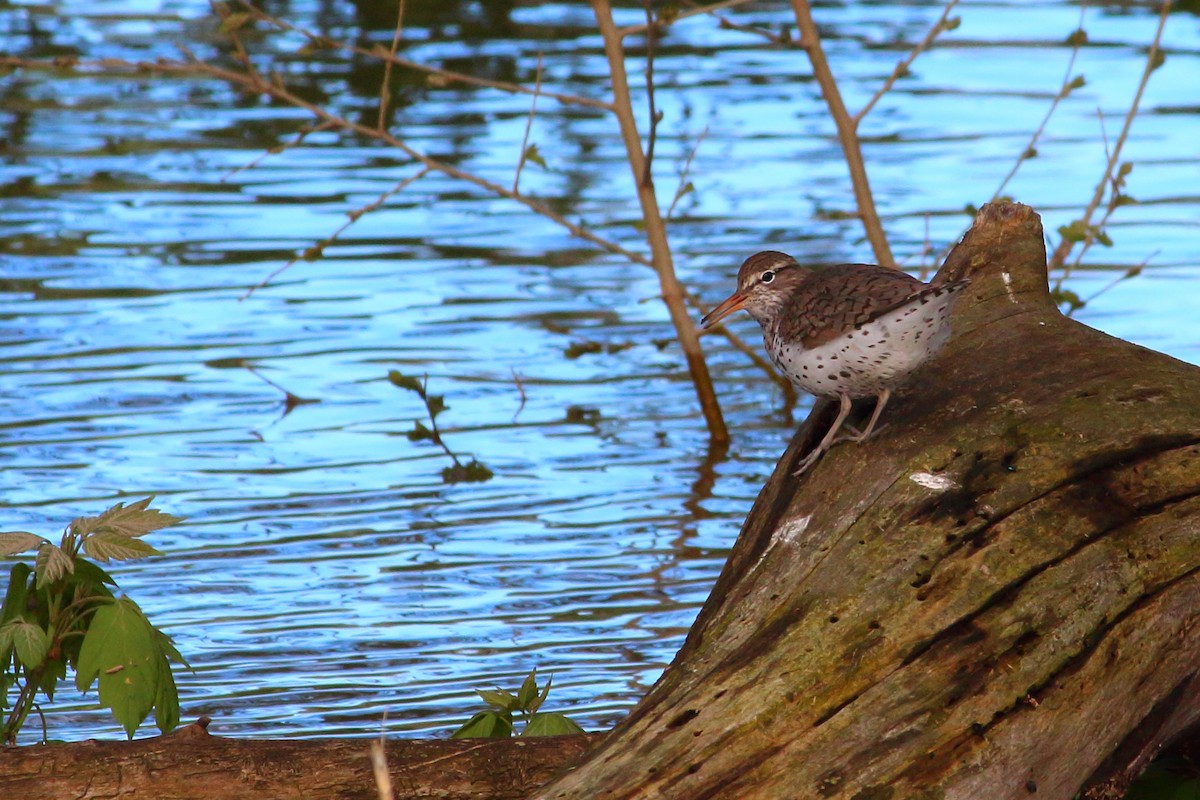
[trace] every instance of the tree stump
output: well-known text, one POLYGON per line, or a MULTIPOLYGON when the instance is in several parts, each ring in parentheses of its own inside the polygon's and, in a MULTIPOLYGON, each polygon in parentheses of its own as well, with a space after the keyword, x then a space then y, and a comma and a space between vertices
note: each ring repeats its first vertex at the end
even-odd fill
POLYGON ((720 579, 676 659, 641 704, 582 765, 533 795, 540 800, 640 798, 854 798, 1040 798, 1117 797, 1160 748, 1200 718, 1200 369, 1103 334, 1062 316, 1049 296, 1042 228, 1036 213, 1018 204, 987 205, 939 273, 939 279, 972 278, 954 312, 952 342, 888 405, 885 430, 864 445, 840 444, 798 480, 790 473, 831 417, 820 406, 799 432, 755 503, 720 579))

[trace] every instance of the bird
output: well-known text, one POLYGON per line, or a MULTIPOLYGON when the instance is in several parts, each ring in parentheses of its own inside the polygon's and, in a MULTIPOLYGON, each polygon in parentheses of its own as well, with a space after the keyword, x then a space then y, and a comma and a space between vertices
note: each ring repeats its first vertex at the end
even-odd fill
POLYGON ((762 251, 748 257, 738 270, 737 289, 702 319, 702 328, 709 329, 742 308, 762 327, 765 349, 776 366, 797 388, 819 397, 839 400, 839 410, 834 422, 815 449, 802 459, 794 475, 800 476, 837 442, 850 441, 861 443, 883 427, 877 423, 894 390, 943 347, 950 334, 949 318, 953 301, 970 282, 966 279, 927 284, 897 269, 867 264, 841 264, 822 267, 806 266, 784 252, 762 251), (837 437, 851 410, 854 399, 876 397, 874 411, 862 432, 848 425, 849 434, 837 437))

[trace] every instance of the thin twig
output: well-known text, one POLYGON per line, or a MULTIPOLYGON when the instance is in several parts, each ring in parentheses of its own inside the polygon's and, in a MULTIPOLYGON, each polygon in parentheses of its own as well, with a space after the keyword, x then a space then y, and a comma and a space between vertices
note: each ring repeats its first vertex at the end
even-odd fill
POLYGON ((398 50, 402 34, 406 0, 399 0, 396 24, 389 52, 391 58, 385 61, 383 77, 380 92, 379 112, 377 126, 381 131, 385 128, 387 114, 390 98, 390 83, 395 56, 398 50))
POLYGON ((390 189, 380 194, 375 201, 348 213, 348 221, 312 247, 295 256, 283 265, 272 271, 257 284, 246 291, 239 300, 244 300, 251 296, 254 292, 268 285, 277 277, 302 259, 311 260, 323 254, 326 248, 338 239, 340 235, 365 214, 378 209, 392 196, 401 191, 430 172, 431 168, 426 166, 416 173, 401 181, 390 189))
POLYGON ((652 171, 658 124, 661 118, 655 107, 654 61, 655 47, 660 30, 656 26, 650 0, 643 0, 644 11, 647 21, 647 28, 645 37, 646 47, 646 62, 645 75, 649 116, 649 128, 644 166, 641 178, 641 186, 653 187, 652 171))
POLYGON ((333 127, 331 123, 323 122, 316 125, 302 127, 293 139, 285 144, 270 148, 243 165, 232 169, 223 175, 220 180, 224 182, 241 172, 255 168, 268 157, 279 154, 301 144, 310 134, 327 130, 333 127))
POLYGON ((709 127, 705 126, 688 155, 680 172, 679 184, 677 188, 673 199, 666 213, 666 217, 670 219, 675 208, 679 201, 691 191, 692 184, 688 180, 691 166, 699 148, 709 131, 709 127))
POLYGON ((948 16, 960 0, 949 0, 937 22, 930 29, 922 40, 910 52, 907 57, 899 62, 884 83, 863 107, 852 118, 853 123, 856 128, 878 102, 892 87, 898 79, 909 73, 909 69, 918 56, 930 47, 938 35, 952 26, 948 16))
POLYGON ((511 371, 519 396, 520 403, 512 418, 512 422, 515 423, 519 415, 526 405, 526 394, 522 380, 514 367, 511 371))
MULTIPOLYGON (((1108 187, 1133 121, 1137 114, 1144 91, 1152 72, 1160 66, 1159 57, 1159 49, 1163 31, 1172 5, 1171 0, 1164 0, 1154 38, 1150 46, 1145 67, 1129 109, 1125 116, 1122 128, 1106 163, 1104 172, 1080 221, 1087 231, 1085 240, 1093 237, 1090 225, 1091 218, 1100 204, 1108 187)), ((1075 242, 1063 237, 1050 258, 1048 267, 1052 271, 1062 267, 1075 242)))
POLYGON ((1086 2, 1081 2, 1079 23, 1076 30, 1068 39, 1073 46, 1059 91, 1051 103, 1040 124, 1033 133, 1012 167, 992 196, 991 201, 996 201, 1025 161, 1036 155, 1036 147, 1049 122, 1062 100, 1066 98, 1073 89, 1083 85, 1081 78, 1073 78, 1072 74, 1080 49, 1086 38, 1083 27, 1086 10, 1086 2))
POLYGON ((539 51, 536 71, 534 92, 526 124, 519 157, 514 176, 512 191, 514 195, 519 193, 519 178, 523 167, 527 159, 529 137, 536 112, 537 99, 540 91, 543 66, 543 53, 539 51))
POLYGON ((837 128, 838 136, 849 171, 859 216, 878 263, 885 266, 894 266, 895 262, 875 206, 854 122, 844 104, 836 81, 823 51, 809 0, 790 0, 801 34, 800 46, 806 51, 813 69, 813 75, 819 86, 837 128))

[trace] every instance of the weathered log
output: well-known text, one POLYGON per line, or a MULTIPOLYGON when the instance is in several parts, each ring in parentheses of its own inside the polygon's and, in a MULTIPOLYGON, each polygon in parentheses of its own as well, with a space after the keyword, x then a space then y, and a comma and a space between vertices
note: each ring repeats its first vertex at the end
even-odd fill
POLYGON ((939 798, 1116 797, 1161 746, 1200 719, 1200 369, 1103 334, 1061 315, 1048 294, 1041 222, 1029 208, 1008 204, 987 206, 941 270, 940 279, 972 278, 954 313, 952 343, 888 406, 886 430, 865 444, 837 446, 799 480, 790 473, 829 417, 819 408, 801 429, 753 507, 729 560, 679 655, 641 704, 581 766, 533 795, 540 800, 639 798, 939 798))
MULTIPOLYGON (((800 430, 754 505, 724 571, 675 661, 640 705, 582 764, 534 793, 535 798, 737 798, 948 798, 1116 798, 1162 746, 1197 724, 1200 709, 1200 370, 1062 318, 1047 293, 1043 237, 1037 216, 1021 205, 987 206, 941 271, 944 278, 973 278, 955 311, 951 344, 888 406, 885 431, 863 445, 839 445, 799 480, 791 470, 832 418, 821 405, 800 430)), ((191 733, 130 743, 91 743, 0 750, 0 797, 375 797, 365 741, 258 741, 223 739, 191 733)), ((598 736, 527 740, 389 742, 387 754, 398 797, 500 798, 525 796, 561 766, 581 758, 598 736)))
MULTIPOLYGON (((61 800, 65 798, 175 800, 311 800, 318 798, 345 800, 379 800, 366 739, 314 740, 244 740, 208 735, 206 719, 165 736, 128 742, 102 741, 0 749, 0 797, 27 800, 61 800)), ((577 759, 600 738, 598 734, 522 739, 422 740, 388 740, 385 751, 396 797, 448 800, 517 800, 544 783, 560 765, 577 759)))

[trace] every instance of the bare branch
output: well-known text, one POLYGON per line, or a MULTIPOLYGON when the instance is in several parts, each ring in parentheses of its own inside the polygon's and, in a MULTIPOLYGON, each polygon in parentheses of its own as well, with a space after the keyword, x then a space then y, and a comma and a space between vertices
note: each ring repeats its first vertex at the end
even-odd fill
POLYGON ((519 157, 514 176, 512 191, 514 195, 519 193, 519 178, 523 167, 526 162, 528 153, 528 142, 536 110, 536 104, 541 85, 541 81, 543 66, 543 55, 539 50, 536 74, 534 92, 520 150, 519 157))
POLYGON ((841 97, 837 84, 821 46, 819 35, 808 0, 791 0, 792 5, 801 34, 800 46, 806 51, 813 69, 813 74, 819 86, 837 128, 838 136, 849 170, 859 216, 878 263, 885 266, 895 267, 895 262, 875 206, 867 175, 854 120, 850 116, 841 97))
MULTIPOLYGON (((1164 0, 1160 13, 1158 24, 1154 38, 1150 46, 1145 67, 1129 109, 1125 116, 1123 125, 1107 161, 1104 172, 1080 221, 1087 232, 1085 242, 1095 237, 1090 220, 1103 199, 1106 189, 1114 178, 1114 173, 1133 121, 1137 114, 1144 91, 1152 72, 1161 65, 1160 48, 1161 38, 1171 6, 1171 0, 1164 0)), ((1054 270, 1062 267, 1075 242, 1064 236, 1055 249, 1049 261, 1049 269, 1054 270)))
POLYGON ((696 154, 701 144, 709 132, 708 125, 702 131, 688 155, 680 172, 680 180, 673 199, 665 215, 669 219, 679 201, 691 191, 691 184, 687 177, 696 154))
POLYGON ((276 155, 301 144, 309 134, 331 129, 334 126, 326 121, 316 125, 305 126, 298 131, 296 136, 290 141, 278 146, 270 148, 243 165, 232 169, 222 176, 221 181, 226 181, 238 173, 252 169, 256 167, 269 156, 276 155))
POLYGON ((922 40, 911 51, 906 58, 898 62, 892 73, 859 112, 853 116, 852 121, 856 128, 877 103, 892 87, 899 78, 907 75, 912 64, 920 54, 929 48, 939 34, 956 26, 957 20, 951 21, 948 16, 960 0, 949 0, 937 22, 930 29, 922 40))
POLYGON ((401 39, 405 9, 405 0, 399 0, 396 24, 389 52, 391 58, 385 61, 383 79, 381 84, 378 121, 377 126, 381 131, 385 128, 386 118, 390 97, 390 81, 395 58, 401 39))

